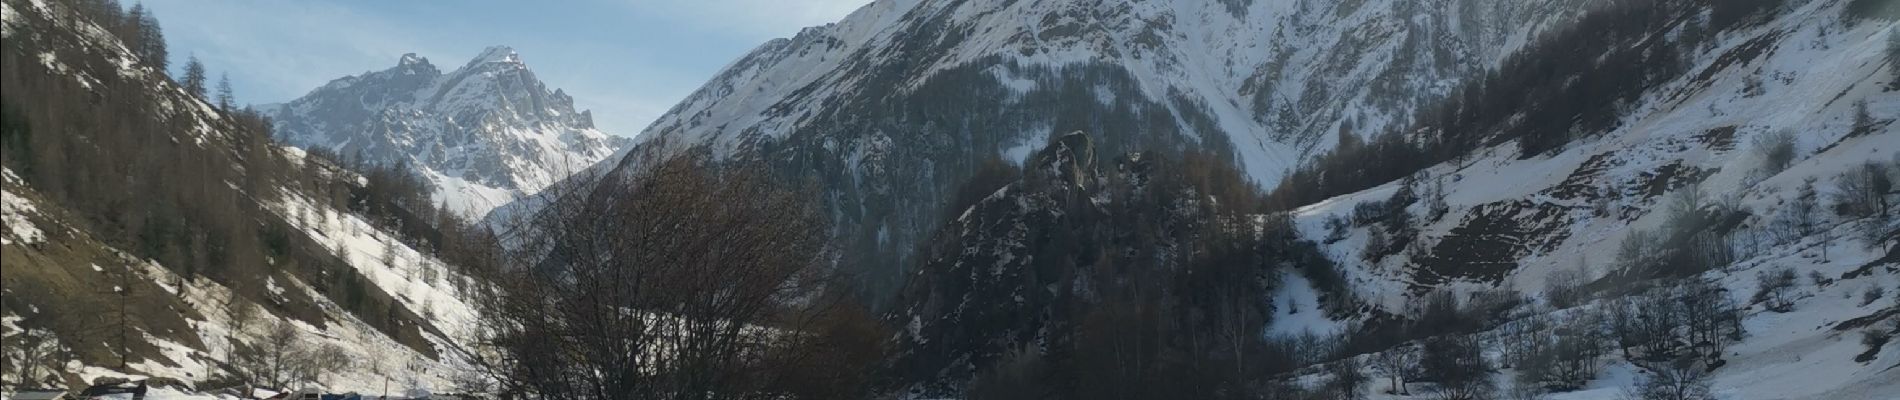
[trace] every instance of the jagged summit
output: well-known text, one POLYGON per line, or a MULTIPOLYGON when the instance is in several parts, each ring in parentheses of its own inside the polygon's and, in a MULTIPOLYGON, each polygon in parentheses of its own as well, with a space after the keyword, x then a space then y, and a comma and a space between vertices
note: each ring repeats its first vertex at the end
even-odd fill
POLYGON ((487 48, 480 54, 472 59, 469 65, 474 65, 488 63, 504 63, 520 65, 526 67, 521 61, 517 52, 511 46, 492 46, 487 48))
POLYGON ((542 188, 611 155, 627 143, 627 139, 609 135, 596 129, 590 112, 575 110, 572 98, 563 91, 548 89, 510 46, 491 46, 460 68, 444 73, 419 54, 404 54, 391 69, 340 78, 296 100, 278 107, 275 117, 279 133, 289 143, 300 147, 326 148, 373 163, 388 164, 406 162, 437 186, 437 199, 474 218, 492 208, 542 188))
POLYGON ((430 65, 428 59, 420 56, 416 53, 405 53, 398 62, 398 67, 404 67, 424 65, 430 65))

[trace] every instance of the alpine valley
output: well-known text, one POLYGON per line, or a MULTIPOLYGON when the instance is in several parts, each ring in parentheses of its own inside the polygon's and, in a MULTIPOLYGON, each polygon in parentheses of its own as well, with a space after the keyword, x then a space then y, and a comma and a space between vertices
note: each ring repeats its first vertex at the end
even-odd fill
POLYGON ((111 0, 0 0, 4 22, 4 312, 6 394, 142 380, 157 398, 250 398, 254 387, 333 393, 455 394, 527 399, 1900 399, 1900 49, 1900 0, 883 0, 742 54, 640 132, 602 132, 566 92, 543 85, 513 48, 496 46, 449 72, 412 53, 391 68, 336 79, 290 102, 242 108, 205 95, 203 76, 170 77, 156 22, 111 0))

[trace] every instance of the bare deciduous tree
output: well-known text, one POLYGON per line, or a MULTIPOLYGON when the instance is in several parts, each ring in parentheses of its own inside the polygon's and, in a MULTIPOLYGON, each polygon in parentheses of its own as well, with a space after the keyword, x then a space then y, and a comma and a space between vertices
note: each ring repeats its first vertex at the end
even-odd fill
POLYGON ((1326 390, 1332 399, 1363 399, 1366 395, 1366 383, 1370 379, 1361 368, 1361 364, 1354 358, 1347 358, 1328 365, 1326 369, 1330 378, 1325 382, 1326 390))
POLYGON ((1380 373, 1386 375, 1391 382, 1391 388, 1389 393, 1395 394, 1410 395, 1406 385, 1406 377, 1412 373, 1417 359, 1415 351, 1409 346, 1400 346, 1374 355, 1372 359, 1372 367, 1380 373))
POLYGON ((1638 381, 1636 385, 1626 391, 1625 398, 1641 400, 1708 400, 1715 399, 1709 379, 1709 373, 1702 363, 1686 358, 1672 361, 1655 363, 1645 366, 1649 373, 1648 376, 1638 381))
POLYGON ((239 352, 237 358, 250 379, 283 389, 290 383, 294 359, 293 355, 301 334, 293 324, 282 321, 275 321, 261 338, 249 347, 239 352))
POLYGON ((1451 336, 1432 339, 1426 342, 1421 358, 1421 365, 1429 379, 1438 384, 1436 398, 1451 400, 1470 400, 1490 398, 1495 390, 1491 377, 1493 371, 1483 355, 1477 339, 1467 336, 1451 336))
POLYGON ((1778 130, 1759 137, 1754 141, 1754 148, 1761 160, 1760 171, 1766 176, 1771 176, 1787 169, 1797 156, 1796 137, 1791 130, 1778 130))
POLYGON ((348 354, 340 347, 334 344, 328 343, 317 344, 306 341, 300 341, 293 346, 288 362, 288 374, 291 379, 291 384, 311 384, 319 382, 324 374, 340 371, 349 363, 348 354))
POLYGON ((1877 161, 1871 161, 1850 169, 1836 178, 1838 191, 1835 195, 1837 207, 1844 214, 1857 217, 1868 217, 1877 216, 1884 220, 1889 216, 1890 197, 1895 194, 1894 179, 1887 166, 1877 161))
POLYGON ((1692 350, 1705 360, 1713 360, 1719 358, 1728 345, 1740 339, 1743 334, 1741 324, 1742 316, 1739 308, 1720 285, 1705 277, 1697 276, 1685 279, 1676 289, 1677 304, 1681 307, 1681 324, 1687 328, 1685 337, 1692 350))
POLYGON ((292 321, 274 320, 267 327, 267 331, 247 346, 234 346, 233 364, 246 379, 280 389, 295 389, 301 386, 318 383, 324 374, 343 370, 350 361, 348 353, 342 348, 334 344, 310 340, 292 321))
POLYGON ((1776 270, 1759 272, 1757 276, 1758 289, 1753 298, 1755 302, 1763 303, 1766 309, 1777 312, 1787 312, 1792 310, 1793 290, 1799 280, 1792 268, 1782 268, 1776 270))
POLYGON ((869 317, 841 318, 839 296, 826 295, 829 254, 825 221, 805 193, 786 189, 757 166, 716 164, 695 152, 646 165, 641 171, 603 177, 589 184, 559 187, 544 194, 544 209, 513 226, 516 249, 502 272, 500 295, 484 301, 486 338, 475 354, 505 394, 552 399, 691 399, 760 397, 764 393, 796 397, 835 395, 797 392, 837 389, 833 385, 785 387, 792 369, 830 368, 839 374, 822 379, 865 376, 850 364, 867 365, 879 355, 841 360, 836 365, 810 366, 821 345, 828 354, 874 353, 874 327, 849 328, 869 317))
POLYGON ((1585 283, 1590 279, 1586 264, 1580 262, 1575 268, 1567 268, 1554 271, 1546 277, 1545 292, 1545 298, 1550 306, 1557 309, 1569 308, 1577 305, 1584 301, 1587 294, 1584 288, 1585 283))
POLYGON ((26 327, 20 331, 5 336, 4 340, 7 344, 4 355, 10 363, 8 372, 14 375, 13 384, 18 385, 35 386, 43 376, 39 373, 44 369, 44 362, 57 351, 60 342, 52 330, 39 327, 26 327))
POLYGON ((257 317, 257 308, 247 300, 243 299, 237 293, 233 293, 222 305, 222 310, 226 315, 231 335, 241 335, 247 328, 249 323, 257 317))

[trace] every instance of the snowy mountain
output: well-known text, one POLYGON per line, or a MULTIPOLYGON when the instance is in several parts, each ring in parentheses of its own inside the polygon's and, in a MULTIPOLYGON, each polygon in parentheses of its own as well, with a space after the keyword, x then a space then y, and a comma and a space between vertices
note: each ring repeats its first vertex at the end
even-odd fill
MULTIPOLYGON (((880 360, 867 398, 1197 398, 1888 399, 1900 385, 1900 97, 1900 18, 1890 0, 1203 0, 878 0, 841 21, 768 43, 735 62, 627 146, 598 132, 565 95, 542 86, 511 50, 496 47, 448 74, 412 55, 388 70, 340 79, 271 112, 284 139, 375 163, 413 166, 438 187, 437 198, 466 213, 529 217, 540 188, 608 182, 566 172, 637 172, 655 157, 704 150, 730 161, 761 161, 792 185, 811 183, 830 217, 839 252, 813 257, 863 281, 817 285, 867 293, 784 293, 770 301, 825 304, 835 295, 869 303, 847 335, 774 324, 756 329, 767 338, 820 338, 825 352, 880 360), (1643 396, 1660 381, 1679 396, 1643 396)), ((0 199, 5 268, 0 333, 50 345, 9 347, 0 362, 60 370, 39 382, 79 383, 114 376, 168 377, 193 383, 265 379, 254 364, 260 348, 341 354, 337 366, 304 380, 332 390, 370 393, 393 376, 411 389, 463 386, 467 365, 484 354, 481 302, 495 288, 457 260, 494 258, 495 242, 459 237, 411 198, 372 190, 376 181, 297 148, 275 146, 245 125, 249 117, 216 110, 139 60, 128 44, 56 1, 0 0, 7 93, 0 199), (301 345, 277 344, 281 330, 301 345)), ((515 312, 584 327, 554 332, 611 339, 594 348, 533 347, 579 358, 645 357, 619 344, 692 347, 585 327, 605 321, 642 330, 658 316, 736 332, 756 330, 678 308, 679 300, 642 301, 650 280, 571 279, 610 288, 573 291, 588 313, 515 312)), ((615 214, 577 214, 642 240, 665 239, 681 218, 627 230, 615 214)), ((750 235, 660 241, 722 261, 746 258, 719 242, 750 235)), ((740 292, 717 281, 678 298, 716 302, 740 292)), ((625 272, 657 264, 608 257, 599 270, 625 272)), ((577 190, 565 197, 625 206, 605 191, 577 190)), ((519 304, 545 303, 547 290, 530 290, 519 304)), ((861 375, 845 366, 811 373, 861 375)))
POLYGON ((833 199, 841 237, 870 264, 908 265, 904 257, 932 230, 946 198, 977 164, 995 157, 1017 164, 1056 132, 1088 131, 1107 154, 1144 149, 1209 149, 1232 159, 1256 182, 1269 185, 1308 156, 1331 147, 1339 130, 1368 135, 1392 128, 1466 78, 1489 67, 1547 27, 1566 22, 1589 2, 1566 0, 1514 1, 1187 1, 1153 2, 1117 0, 1014 1, 878 0, 834 24, 809 28, 792 38, 771 41, 740 58, 640 134, 642 153, 707 145, 718 154, 770 160, 789 175, 816 180, 833 199))
MULTIPOLYGON (((1514 140, 1496 141, 1396 181, 1284 212, 1261 215, 1255 228, 1266 259, 1233 258, 1212 250, 1179 221, 1207 221, 1192 198, 1141 187, 1169 175, 1204 176, 1141 165, 1139 154, 1097 147, 1084 170, 1109 180, 1105 187, 1074 184, 1069 172, 1045 173, 1048 154, 1031 157, 1021 177, 952 217, 920 254, 921 263, 888 318, 903 329, 901 363, 920 398, 1037 381, 1079 382, 1076 393, 1124 383, 1133 398, 1157 382, 1096 379, 1091 373, 1136 380, 1177 368, 1196 371, 1181 380, 1226 374, 1221 362, 1277 385, 1334 399, 1341 366, 1373 377, 1368 399, 1433 398, 1448 386, 1418 359, 1421 349, 1455 340, 1472 339, 1486 385, 1508 398, 1620 399, 1641 382, 1662 379, 1675 352, 1694 354, 1713 398, 1762 399, 1890 398, 1900 391, 1900 349, 1884 339, 1900 331, 1900 303, 1892 294, 1900 278, 1900 219, 1866 205, 1900 195, 1873 182, 1900 179, 1900 67, 1890 58, 1900 16, 1855 16, 1853 1, 1770 2, 1724 29, 1703 32, 1725 15, 1705 2, 1675 1, 1651 10, 1670 15, 1640 42, 1607 45, 1679 51, 1684 68, 1614 106, 1609 129, 1576 134, 1552 152, 1525 154, 1514 140), (1588 372, 1565 381, 1534 374, 1542 339, 1601 338, 1575 360, 1588 372), (1696 338, 1690 318, 1710 315, 1680 307, 1700 298, 1735 316, 1716 328, 1730 339, 1696 338), (1266 349, 1228 349, 1216 333, 1229 313, 1246 316, 1236 332, 1267 338, 1266 349), (1471 325, 1447 329, 1433 319, 1433 294, 1449 294, 1454 308, 1476 315, 1471 325), (1242 296, 1257 296, 1245 307, 1227 308, 1202 297, 1224 298, 1230 286, 1205 282, 1243 280, 1242 296), (1254 275, 1204 269, 1207 261, 1248 264, 1254 275), (1387 392, 1386 378, 1417 381, 1409 395, 1387 392), (1128 203, 1160 198, 1183 205, 1130 210, 1128 203), (1631 332, 1630 321, 1661 321, 1651 337, 1631 332), (1221 355, 1228 350, 1284 368, 1258 367, 1221 355), (1410 360, 1397 370, 1379 363, 1388 359, 1410 360), (1088 369, 1099 364, 1124 366, 1107 372, 1088 369), (1325 261, 1305 259, 1308 248, 1325 261), (1279 237, 1290 223, 1293 239, 1279 237)), ((1200 188, 1206 203, 1227 204, 1216 191, 1200 188)), ((1067 137, 1045 151, 1069 149, 1067 137)))
POLYGON ((575 111, 572 98, 560 89, 549 90, 510 47, 490 47, 461 67, 445 73, 421 56, 406 54, 390 69, 337 79, 289 103, 269 106, 281 139, 298 147, 325 149, 377 165, 407 164, 437 187, 436 198, 468 217, 480 217, 495 207, 539 190, 606 158, 631 142, 626 138, 608 135, 595 128, 590 111, 575 111))

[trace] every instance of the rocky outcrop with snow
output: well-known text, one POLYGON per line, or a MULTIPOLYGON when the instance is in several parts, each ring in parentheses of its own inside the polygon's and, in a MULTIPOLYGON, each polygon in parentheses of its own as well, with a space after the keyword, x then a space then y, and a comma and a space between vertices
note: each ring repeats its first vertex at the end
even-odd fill
POLYGON ((288 143, 299 147, 328 149, 360 161, 385 165, 407 164, 436 186, 436 198, 466 216, 478 217, 497 206, 538 191, 613 154, 629 142, 625 138, 608 135, 595 128, 590 111, 575 111, 572 98, 560 89, 549 90, 510 47, 490 47, 466 64, 447 73, 414 53, 403 55, 394 68, 337 79, 290 103, 272 106, 278 135, 288 143))

